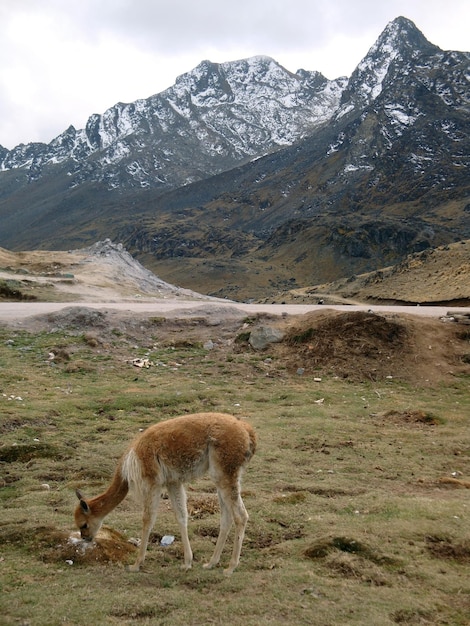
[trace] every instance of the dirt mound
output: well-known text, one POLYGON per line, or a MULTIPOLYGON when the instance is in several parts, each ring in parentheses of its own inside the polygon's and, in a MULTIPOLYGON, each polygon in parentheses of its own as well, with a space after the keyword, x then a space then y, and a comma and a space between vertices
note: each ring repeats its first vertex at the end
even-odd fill
POLYGON ((45 315, 47 322, 57 328, 66 329, 77 329, 79 330, 100 327, 104 327, 106 322, 106 317, 105 313, 99 310, 81 306, 74 307, 67 307, 60 311, 45 315))
POLYGON ((440 424, 442 420, 436 416, 432 414, 419 409, 410 409, 403 411, 391 410, 377 416, 380 419, 385 423, 392 423, 398 426, 404 425, 405 426, 435 426, 440 424))
POLYGON ((455 542, 453 539, 446 537, 427 536, 426 539, 426 545, 427 549, 432 556, 436 558, 446 559, 464 563, 470 563, 470 541, 464 541, 460 543, 455 542))
POLYGON ((66 538, 66 540, 58 543, 48 552, 46 551, 45 556, 54 561, 67 558, 73 562, 80 563, 97 563, 120 562, 127 561, 136 552, 136 547, 128 541, 126 537, 117 531, 109 527, 105 526, 100 529, 94 541, 90 543, 84 542, 79 538, 79 533, 73 533, 66 538))
POLYGON ((431 384, 460 373, 470 372, 470 367, 466 361, 470 350, 469 338, 458 324, 403 315, 380 315, 370 312, 350 312, 344 313, 328 310, 323 312, 314 312, 301 317, 287 329, 284 341, 273 349, 281 353, 284 362, 289 371, 298 371, 307 374, 328 374, 355 381, 392 379, 431 384))
POLYGON ((88 543, 81 540, 78 532, 69 533, 64 530, 44 526, 32 529, 29 525, 22 528, 17 525, 5 525, 0 530, 1 543, 22 545, 46 562, 66 563, 70 565, 79 564, 91 564, 132 561, 132 556, 136 553, 136 548, 124 535, 105 525, 98 533, 95 541, 88 543))

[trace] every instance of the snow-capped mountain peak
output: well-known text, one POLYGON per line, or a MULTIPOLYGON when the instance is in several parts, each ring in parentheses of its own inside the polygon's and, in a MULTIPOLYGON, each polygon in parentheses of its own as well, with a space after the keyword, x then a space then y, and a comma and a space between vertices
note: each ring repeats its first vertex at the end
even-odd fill
POLYGON ((339 114, 343 115, 351 110, 355 106, 363 106, 377 98, 381 94, 385 79, 393 80, 398 72, 403 72, 403 65, 417 63, 418 59, 442 52, 438 47, 430 43, 412 21, 404 17, 399 17, 389 23, 363 59, 359 63, 351 76, 342 98, 341 107, 339 114))
POLYGON ((223 63, 202 62, 190 72, 178 76, 174 85, 161 93, 129 104, 118 103, 100 115, 91 114, 84 129, 77 131, 72 125, 49 144, 31 144, 8 151, 0 149, 0 170, 28 168, 30 180, 36 180, 48 164, 68 163, 69 185, 73 187, 90 180, 105 182, 109 188, 156 187, 171 188, 209 176, 297 141, 331 118, 338 105, 345 80, 329 81, 318 72, 299 71, 294 75, 268 56, 256 56, 251 58, 223 63))

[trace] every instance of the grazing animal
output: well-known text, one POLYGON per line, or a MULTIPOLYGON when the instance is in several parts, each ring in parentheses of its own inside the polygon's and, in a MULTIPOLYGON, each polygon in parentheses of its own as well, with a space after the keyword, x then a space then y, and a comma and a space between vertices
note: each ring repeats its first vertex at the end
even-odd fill
POLYGON ((187 524, 188 518, 186 494, 183 484, 208 473, 216 486, 221 512, 219 536, 212 557, 204 567, 210 568, 218 565, 231 525, 235 524, 235 536, 232 555, 226 574, 231 574, 238 564, 248 516, 241 495, 241 478, 242 470, 256 450, 256 435, 251 425, 231 415, 218 413, 200 413, 175 418, 153 425, 138 436, 120 459, 110 486, 104 493, 91 499, 85 499, 78 489, 76 494, 80 502, 75 511, 75 520, 84 541, 92 541, 98 532, 105 517, 131 492, 141 504, 143 509, 143 522, 141 542, 135 563, 129 567, 129 571, 138 571, 144 561, 150 533, 156 520, 158 506, 162 490, 166 488, 180 529, 184 552, 184 569, 191 568, 193 555, 188 536, 187 524))

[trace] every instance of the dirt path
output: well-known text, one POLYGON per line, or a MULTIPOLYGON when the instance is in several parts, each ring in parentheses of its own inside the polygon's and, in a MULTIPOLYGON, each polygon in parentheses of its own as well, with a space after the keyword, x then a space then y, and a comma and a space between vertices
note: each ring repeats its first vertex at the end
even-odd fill
POLYGON ((36 315, 42 315, 62 310, 67 307, 84 307, 105 310, 114 310, 126 313, 130 312, 153 315, 169 314, 173 315, 213 311, 221 315, 225 312, 229 315, 233 315, 234 309, 246 314, 267 313, 273 315, 300 315, 317 310, 330 309, 341 311, 366 311, 371 310, 377 313, 405 313, 419 316, 439 318, 451 313, 469 310, 462 308, 434 307, 404 306, 396 306, 382 305, 378 306, 362 305, 311 305, 301 304, 297 305, 287 304, 248 304, 229 301, 225 302, 217 302, 174 299, 147 301, 77 302, 0 302, 0 320, 7 321, 18 321, 36 315))

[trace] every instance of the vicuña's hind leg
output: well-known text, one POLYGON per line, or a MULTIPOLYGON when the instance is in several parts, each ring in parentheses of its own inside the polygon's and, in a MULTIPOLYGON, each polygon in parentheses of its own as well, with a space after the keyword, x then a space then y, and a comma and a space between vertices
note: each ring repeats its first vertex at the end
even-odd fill
POLYGON ((186 493, 182 484, 180 483, 172 483, 167 486, 168 490, 168 494, 180 529, 184 552, 184 569, 190 569, 192 566, 193 555, 189 539, 187 526, 188 522, 187 503, 186 493))
POLYGON ((143 521, 141 541, 136 561, 133 565, 128 566, 128 571, 133 572, 138 572, 145 559, 150 533, 154 525, 156 520, 161 493, 161 488, 156 488, 147 492, 144 497, 143 508, 143 521))
POLYGON ((248 519, 248 515, 240 494, 240 487, 238 479, 235 484, 228 488, 218 487, 219 500, 221 504, 221 519, 219 535, 213 556, 206 567, 213 567, 219 562, 227 537, 228 533, 233 522, 235 526, 235 534, 232 555, 228 568, 224 570, 225 574, 230 575, 239 563, 242 544, 248 519))
POLYGON ((223 496, 221 489, 217 489, 220 508, 220 526, 219 533, 214 552, 209 562, 203 565, 206 568, 212 568, 218 564, 229 532, 232 524, 231 506, 227 506, 226 501, 230 496, 223 496))
POLYGON ((231 501, 232 505, 232 515, 235 527, 235 534, 232 555, 229 565, 223 572, 227 575, 231 575, 232 573, 239 563, 242 545, 244 539, 245 531, 249 516, 247 512, 240 494, 238 492, 238 496, 231 501))

